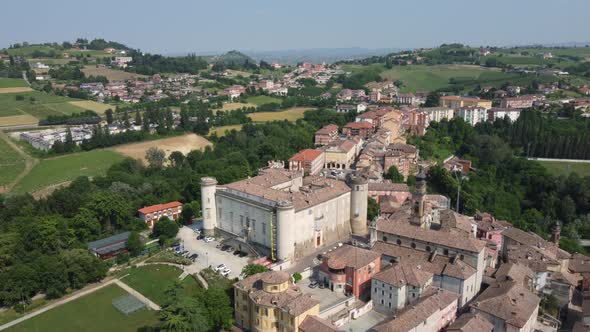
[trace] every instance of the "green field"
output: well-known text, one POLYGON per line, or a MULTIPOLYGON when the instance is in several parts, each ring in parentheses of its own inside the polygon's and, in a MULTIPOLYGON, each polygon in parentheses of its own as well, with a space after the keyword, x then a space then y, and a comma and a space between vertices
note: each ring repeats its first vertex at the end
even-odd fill
POLYGON ((249 113, 247 116, 252 119, 253 122, 259 122, 278 121, 287 120, 293 122, 304 117, 304 112, 309 111, 315 109, 312 107, 293 107, 282 111, 270 112, 261 112, 249 113))
POLYGON ((253 97, 250 97, 246 99, 248 103, 254 104, 258 106, 271 103, 281 103, 281 99, 267 96, 257 96, 253 97))
POLYGON ((19 174, 24 170, 25 165, 25 161, 21 155, 10 146, 6 142, 4 139, 0 138, 0 187, 11 183, 16 177, 19 174))
MULTIPOLYGON (((181 270, 173 266, 163 265, 147 265, 123 271, 130 274, 120 280, 139 292, 161 306, 166 300, 165 290, 182 274, 181 270)), ((187 276, 182 282, 183 287, 185 291, 184 294, 195 296, 201 289, 197 282, 191 276, 187 276)))
POLYGON ((23 87, 28 87, 28 85, 23 79, 5 78, 0 78, 0 88, 4 88, 23 87))
POLYGON ((12 332, 25 331, 29 332, 42 331, 56 331, 65 332, 72 331, 99 332, 108 331, 135 332, 140 327, 148 325, 154 325, 157 321, 157 317, 155 312, 144 309, 126 316, 113 307, 112 300, 116 298, 127 294, 124 290, 115 285, 110 285, 93 293, 48 311, 40 315, 25 321, 7 330, 12 332))
POLYGON ((69 103, 71 101, 78 101, 80 100, 61 96, 57 96, 37 91, 31 91, 29 92, 0 94, 0 125, 2 121, 1 117, 18 115, 29 114, 39 119, 42 119, 50 115, 62 115, 82 112, 84 109, 69 103), (25 100, 16 100, 16 96, 23 96, 25 100))
POLYGON ((80 176, 87 176, 91 177, 105 174, 106 170, 112 165, 117 162, 122 161, 125 157, 111 150, 92 150, 94 151, 76 153, 58 157, 41 160, 25 177, 21 179, 12 190, 19 193, 30 192, 52 185, 59 184, 64 182, 71 181, 80 176))
POLYGON ((574 172, 581 176, 590 176, 590 163, 578 163, 570 162, 548 161, 541 161, 537 160, 537 162, 544 166, 550 173, 557 176, 562 175, 568 175, 573 172, 574 172))
POLYGON ((243 125, 239 124, 237 125, 230 125, 211 128, 209 132, 209 135, 211 135, 215 133, 218 137, 225 136, 226 131, 228 131, 228 132, 234 129, 238 131, 240 131, 243 125))

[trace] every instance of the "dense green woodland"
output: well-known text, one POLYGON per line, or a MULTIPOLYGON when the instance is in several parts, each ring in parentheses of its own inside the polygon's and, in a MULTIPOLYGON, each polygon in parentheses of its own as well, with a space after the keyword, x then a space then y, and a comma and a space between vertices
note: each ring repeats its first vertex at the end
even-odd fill
MULTIPOLYGON (((476 170, 468 174, 468 178, 462 181, 460 201, 460 211, 469 215, 479 211, 490 212, 497 218, 511 221, 519 227, 546 236, 554 222, 559 219, 563 224, 562 233, 566 238, 561 242, 565 249, 572 251, 582 251, 571 239, 590 238, 590 177, 582 178, 575 173, 565 177, 557 177, 548 173, 546 169, 536 162, 527 160, 521 156, 526 154, 528 142, 541 133, 554 133, 555 137, 538 142, 535 147, 530 149, 529 155, 541 156, 534 152, 555 151, 555 155, 550 154, 545 156, 575 157, 589 158, 580 151, 589 151, 590 139, 579 139, 579 126, 588 126, 588 120, 557 120, 547 119, 535 111, 526 112, 513 124, 506 120, 499 120, 494 123, 485 123, 472 127, 459 119, 431 124, 426 135, 420 138, 414 137, 409 141, 419 147, 422 158, 429 158, 439 150, 452 152, 466 159, 472 160, 476 170), (568 142, 576 142, 575 148, 569 149, 568 142)), ((437 165, 429 171, 429 186, 432 191, 450 196, 454 207, 459 178, 437 165)))

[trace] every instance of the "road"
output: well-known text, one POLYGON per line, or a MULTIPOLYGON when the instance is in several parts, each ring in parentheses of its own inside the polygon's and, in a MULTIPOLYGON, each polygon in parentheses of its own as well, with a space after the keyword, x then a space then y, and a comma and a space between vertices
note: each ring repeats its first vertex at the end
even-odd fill
POLYGON ((214 267, 222 263, 226 265, 231 271, 228 278, 238 277, 242 269, 248 262, 248 257, 243 257, 235 256, 231 253, 222 251, 215 246, 219 243, 215 241, 207 243, 202 240, 197 240, 196 235, 192 229, 188 227, 182 227, 179 231, 178 236, 185 249, 192 254, 196 252, 199 256, 196 262, 186 267, 186 271, 192 274, 196 273, 209 266, 214 267))

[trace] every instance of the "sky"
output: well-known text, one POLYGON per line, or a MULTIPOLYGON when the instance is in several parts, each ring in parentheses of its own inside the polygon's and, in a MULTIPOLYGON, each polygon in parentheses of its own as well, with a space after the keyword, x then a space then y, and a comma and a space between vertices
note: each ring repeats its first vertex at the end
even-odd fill
POLYGON ((411 48, 436 46, 444 43, 459 42, 473 46, 499 46, 541 43, 590 42, 590 28, 588 19, 590 11, 590 0, 392 0, 208 0, 102 0, 98 1, 76 0, 19 0, 15 1, 2 1, 0 25, 0 47, 7 47, 12 43, 26 41, 33 43, 72 41, 78 37, 93 38, 97 37, 121 42, 147 52, 167 54, 188 52, 205 53, 218 53, 230 50, 259 51, 296 49, 357 47, 368 48, 411 48))

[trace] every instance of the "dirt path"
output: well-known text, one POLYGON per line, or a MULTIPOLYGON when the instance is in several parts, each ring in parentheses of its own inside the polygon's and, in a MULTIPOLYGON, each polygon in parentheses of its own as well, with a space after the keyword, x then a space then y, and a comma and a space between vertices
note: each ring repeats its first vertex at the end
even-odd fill
POLYGON ((16 144, 8 136, 4 131, 0 130, 0 139, 2 139, 10 146, 15 150, 24 158, 25 162, 25 167, 21 173, 9 184, 3 188, 0 188, 0 192, 7 192, 11 191, 14 186, 25 176, 26 176, 39 161, 38 159, 32 157, 25 152, 16 144))

